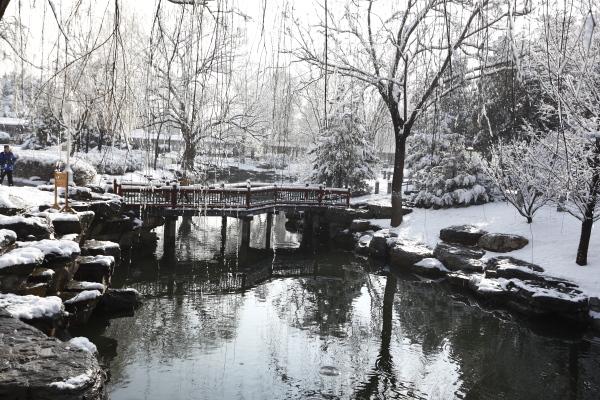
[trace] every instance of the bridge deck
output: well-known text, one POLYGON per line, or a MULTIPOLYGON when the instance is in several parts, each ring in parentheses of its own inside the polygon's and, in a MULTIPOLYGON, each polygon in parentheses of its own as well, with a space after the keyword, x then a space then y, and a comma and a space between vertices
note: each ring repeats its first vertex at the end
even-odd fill
POLYGON ((331 188, 326 188, 322 186, 294 185, 250 184, 213 186, 145 185, 126 183, 118 183, 114 181, 114 193, 122 196, 128 208, 139 214, 167 216, 202 215, 212 216, 223 215, 239 217, 285 209, 292 209, 300 211, 320 211, 329 207, 349 207, 350 193, 349 189, 331 188))

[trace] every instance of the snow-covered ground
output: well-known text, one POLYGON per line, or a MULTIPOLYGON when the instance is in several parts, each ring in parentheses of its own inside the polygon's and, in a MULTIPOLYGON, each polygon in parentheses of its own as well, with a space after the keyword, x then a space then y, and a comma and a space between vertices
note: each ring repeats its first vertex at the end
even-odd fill
MULTIPOLYGON (((429 209, 415 209, 411 214, 404 216, 403 223, 398 227, 390 230, 398 233, 399 240, 406 239, 420 242, 433 249, 438 242, 440 229, 455 225, 470 224, 492 233, 520 234, 529 240, 529 244, 522 249, 507 253, 486 252, 485 259, 501 255, 507 255, 536 264, 544 268, 546 275, 566 279, 576 283, 589 296, 600 297, 600 237, 595 226, 592 232, 588 255, 588 265, 580 266, 575 263, 581 228, 581 222, 569 214, 556 211, 556 207, 546 206, 539 210, 530 225, 508 202, 497 202, 478 206, 435 210, 429 209)), ((390 195, 371 195, 353 199, 351 203, 364 202, 386 205, 391 205, 390 195)), ((373 220, 373 224, 390 229, 390 220, 373 220)))

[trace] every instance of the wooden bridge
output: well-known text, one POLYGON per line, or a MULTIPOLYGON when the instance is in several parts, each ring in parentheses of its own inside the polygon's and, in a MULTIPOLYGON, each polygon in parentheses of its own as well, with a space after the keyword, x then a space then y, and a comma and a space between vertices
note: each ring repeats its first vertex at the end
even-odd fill
POLYGON ((215 186, 203 186, 199 185, 185 186, 178 185, 120 183, 114 180, 114 193, 122 197, 126 207, 139 216, 156 216, 165 218, 164 243, 166 248, 175 247, 176 225, 178 217, 198 216, 222 216, 221 236, 224 244, 227 228, 227 217, 234 217, 242 220, 241 252, 249 249, 250 233, 250 225, 254 215, 267 214, 266 241, 265 248, 271 248, 272 215, 283 210, 302 211, 304 219, 302 241, 301 247, 317 247, 323 232, 320 226, 320 217, 328 207, 349 207, 350 197, 350 189, 326 188, 321 185, 286 185, 246 183, 215 186))
POLYGON ((114 193, 122 196, 127 208, 132 209, 135 213, 168 217, 201 215, 212 216, 224 216, 242 217, 259 213, 265 213, 283 209, 292 209, 300 211, 316 211, 331 207, 349 207, 350 193, 349 189, 331 188, 312 185, 285 185, 250 183, 215 186, 203 186, 199 185, 185 186, 178 185, 119 183, 114 180, 114 193))

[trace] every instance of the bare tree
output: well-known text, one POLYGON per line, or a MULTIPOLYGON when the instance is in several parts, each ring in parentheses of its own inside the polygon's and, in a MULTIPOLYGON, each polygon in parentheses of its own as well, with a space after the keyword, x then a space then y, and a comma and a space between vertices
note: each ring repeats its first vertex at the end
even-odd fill
POLYGON ((556 195, 555 181, 558 164, 553 156, 554 152, 549 149, 546 142, 536 141, 532 144, 521 140, 515 140, 506 144, 500 142, 492 146, 490 150, 491 156, 490 160, 483 163, 484 171, 492 181, 500 190, 507 201, 513 205, 522 216, 526 218, 528 223, 531 223, 536 212, 556 195))
POLYGON ((535 42, 533 55, 534 63, 539 69, 543 88, 554 101, 554 105, 547 105, 548 111, 556 115, 559 121, 558 126, 551 142, 554 152, 554 156, 561 164, 561 174, 557 176, 557 183, 563 195, 562 207, 582 222, 581 234, 576 259, 577 264, 586 266, 589 242, 594 221, 600 220, 600 141, 600 68, 598 63, 600 59, 600 40, 596 22, 598 18, 594 11, 579 3, 570 1, 559 4, 569 12, 557 12, 553 15, 545 15, 540 28, 539 40, 535 42))
MULTIPOLYGON (((376 90, 388 109, 394 132, 395 149, 394 172, 392 184, 392 226, 398 226, 402 221, 402 186, 407 139, 418 117, 438 98, 449 92, 462 83, 452 75, 452 60, 457 53, 472 57, 483 53, 489 29, 509 15, 509 11, 500 7, 493 1, 407 0, 398 8, 393 4, 370 0, 365 2, 353 1, 338 13, 330 10, 319 25, 319 33, 327 36, 329 51, 324 53, 313 36, 314 32, 299 20, 295 23, 295 35, 297 46, 293 53, 301 60, 330 72, 334 71, 369 84, 376 90)), ((482 71, 486 66, 485 60, 471 71, 472 75, 482 71)))
MULTIPOLYGON (((258 130, 259 119, 254 112, 254 103, 248 101, 238 84, 234 71, 237 66, 239 35, 223 12, 208 11, 206 7, 179 7, 175 9, 161 9, 160 3, 156 12, 150 46, 146 56, 149 67, 146 99, 151 110, 148 114, 148 126, 170 125, 180 130, 184 143, 182 168, 193 170, 198 148, 203 142, 211 146, 209 138, 214 141, 222 141, 235 132, 254 132, 258 130)), ((182 5, 190 2, 175 2, 182 5)))

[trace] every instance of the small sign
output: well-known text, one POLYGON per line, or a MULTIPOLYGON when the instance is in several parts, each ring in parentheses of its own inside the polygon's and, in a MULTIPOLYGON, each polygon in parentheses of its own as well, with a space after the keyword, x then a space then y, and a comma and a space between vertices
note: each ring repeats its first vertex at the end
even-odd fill
POLYGON ((68 173, 55 172, 54 174, 55 182, 55 187, 58 188, 62 187, 67 189, 68 185, 68 173))

